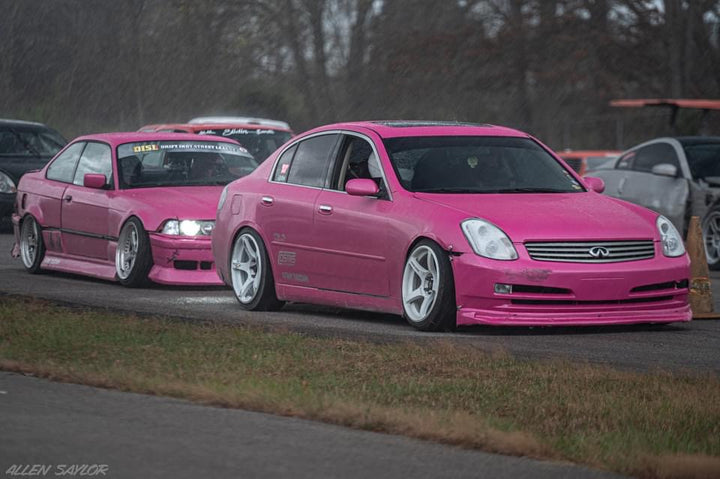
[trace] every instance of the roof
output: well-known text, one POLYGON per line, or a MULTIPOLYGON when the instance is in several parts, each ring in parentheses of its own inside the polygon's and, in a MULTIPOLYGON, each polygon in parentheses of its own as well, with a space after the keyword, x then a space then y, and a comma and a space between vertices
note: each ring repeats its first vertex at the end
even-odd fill
POLYGON ((48 126, 42 123, 22 120, 10 119, 0 119, 0 125, 5 126, 16 126, 27 127, 29 126, 45 128, 49 128, 48 126))
POLYGON ((693 109, 714 110, 720 110, 720 100, 702 99, 629 99, 625 100, 611 100, 610 105, 614 107, 635 107, 658 106, 662 106, 693 109))
POLYGON ((192 123, 183 124, 177 123, 175 124, 156 124, 143 126, 139 131, 147 131, 168 130, 179 131, 196 132, 211 129, 246 129, 250 130, 267 129, 292 133, 289 127, 276 126, 272 125, 240 123, 192 123))
POLYGON ((197 124, 201 123, 205 124, 209 123, 222 124, 238 124, 257 125, 289 130, 291 129, 287 122, 255 117, 217 116, 209 116, 207 117, 198 117, 191 119, 188 123, 193 124, 197 124))
POLYGON ((501 136, 528 137, 528 135, 520 131, 504 127, 492 125, 456 122, 434 121, 414 121, 393 120, 389 121, 368 121, 337 123, 317 128, 311 131, 323 131, 337 129, 370 130, 384 138, 389 138, 419 136, 501 136))
POLYGON ((693 136, 691 137, 676 137, 675 139, 679 142, 684 146, 696 145, 703 144, 713 144, 720 143, 720 137, 704 136, 693 136))
POLYGON ((73 141, 85 140, 83 141, 92 140, 103 141, 113 145, 117 145, 125 143, 137 142, 160 141, 184 141, 223 142, 237 144, 234 139, 212 136, 204 136, 200 138, 196 135, 192 133, 154 132, 115 132, 113 133, 105 133, 81 136, 73 141))

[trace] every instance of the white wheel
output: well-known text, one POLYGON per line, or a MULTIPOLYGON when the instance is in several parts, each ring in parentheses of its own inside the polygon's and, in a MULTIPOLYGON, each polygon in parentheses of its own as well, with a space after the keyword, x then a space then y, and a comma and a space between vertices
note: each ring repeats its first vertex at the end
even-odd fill
POLYGON ((263 271, 263 254, 258 243, 251 233, 247 232, 238 236, 234 244, 231 259, 231 269, 232 285, 236 296, 241 304, 250 304, 256 297, 260 289, 263 271))
POLYGON ((406 260, 402 281, 402 302, 405 316, 409 323, 420 330, 429 331, 450 330, 454 329, 456 322, 455 292, 453 274, 448 257, 448 253, 435 243, 426 239, 420 241, 411 251, 406 260))
POLYGON ((408 318, 411 322, 421 322, 426 319, 436 301, 439 285, 441 281, 437 258, 431 248, 425 245, 414 249, 407 260, 403 276, 402 295, 404 307, 408 318))

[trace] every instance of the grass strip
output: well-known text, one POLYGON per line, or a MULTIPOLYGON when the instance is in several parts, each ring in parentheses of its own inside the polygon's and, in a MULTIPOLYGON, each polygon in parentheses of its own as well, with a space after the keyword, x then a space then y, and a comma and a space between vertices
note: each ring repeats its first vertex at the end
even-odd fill
POLYGON ((122 390, 183 398, 204 403, 313 419, 368 430, 405 435, 494 452, 579 463, 643 477, 720 477, 720 379, 717 374, 637 373, 565 361, 527 361, 440 341, 428 344, 380 344, 340 339, 315 338, 287 332, 264 332, 252 327, 188 323, 94 310, 72 309, 35 299, 0 296, 0 369, 29 372, 43 377, 122 390))

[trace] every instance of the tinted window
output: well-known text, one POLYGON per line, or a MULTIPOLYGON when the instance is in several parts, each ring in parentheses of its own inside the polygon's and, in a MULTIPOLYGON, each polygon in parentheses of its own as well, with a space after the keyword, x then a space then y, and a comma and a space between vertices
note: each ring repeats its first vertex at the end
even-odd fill
POLYGON ((687 145, 684 147, 687 159, 693 178, 699 179, 711 177, 720 177, 720 143, 709 143, 705 144, 699 144, 687 145))
POLYGON ((679 169, 679 162, 674 149, 669 143, 657 143, 639 149, 635 151, 635 157, 630 168, 637 171, 651 172, 652 168, 659 164, 670 164, 675 166, 679 169))
POLYGON ((48 179, 70 183, 73 179, 76 165, 85 145, 84 141, 74 144, 69 147, 51 163, 48 168, 46 176, 48 179))
POLYGON ((382 179, 382 170, 378 159, 370 143, 366 140, 362 138, 348 135, 345 142, 339 157, 338 169, 331 188, 343 191, 345 190, 345 184, 352 179, 374 179, 380 188, 383 184, 382 179))
POLYGON ((334 134, 313 137, 300 143, 290 166, 287 181, 289 183, 315 187, 324 187, 328 163, 332 152, 337 142, 338 135, 334 134))
POLYGON ((576 192, 584 190, 575 178, 552 156, 535 142, 526 138, 464 136, 460 137, 414 137, 386 139, 385 146, 392 164, 403 187, 411 191, 439 193, 483 193, 576 192))
POLYGON ((119 184, 121 189, 134 188, 145 188, 167 186, 201 186, 224 185, 251 172, 257 167, 257 163, 245 149, 236 144, 216 141, 152 141, 123 144, 117 147, 119 184))
POLYGON ((278 161, 275 171, 273 179, 274 181, 287 182, 288 172, 296 150, 297 150, 297 145, 294 145, 283 153, 278 161))
POLYGON ((108 144, 101 143, 89 142, 83 152, 73 179, 74 185, 83 185, 85 174, 92 173, 103 174, 106 178, 106 184, 111 183, 112 171, 111 150, 108 144))
POLYGON ((218 136, 229 137, 237 141, 252 154, 255 159, 261 163, 277 149, 290 139, 292 135, 288 132, 270 129, 256 128, 231 128, 227 129, 207 129, 199 131, 198 134, 203 135, 214 135, 218 136))
POLYGON ((32 129, 25 127, 2 127, 0 130, 0 155, 23 156, 41 156, 50 157, 54 155, 64 147, 67 142, 58 134, 52 130, 32 129))

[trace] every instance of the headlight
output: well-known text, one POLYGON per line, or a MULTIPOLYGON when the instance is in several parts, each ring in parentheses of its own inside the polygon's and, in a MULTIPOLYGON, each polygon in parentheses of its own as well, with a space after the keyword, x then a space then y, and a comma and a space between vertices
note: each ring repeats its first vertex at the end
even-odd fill
POLYGON ((468 241, 476 254, 487 258, 499 260, 515 260, 518 256, 516 251, 512 243, 506 234, 496 226, 487 221, 475 218, 463 221, 461 225, 464 233, 468 241))
POLYGON ((656 225, 662 240, 663 254, 669 257, 675 257, 683 255, 685 253, 685 249, 682 238, 678 231, 668 219, 661 215, 657 218, 656 225))
POLYGON ((196 236, 210 236, 214 228, 214 221, 186 220, 168 220, 165 223, 161 232, 168 235, 196 236))
POLYGON ((226 185, 222 192, 218 202, 217 211, 219 212, 222 208, 223 207, 226 200, 229 185, 230 184, 226 185))
POLYGON ((14 182, 6 173, 0 172, 0 193, 16 193, 16 186, 14 182))

